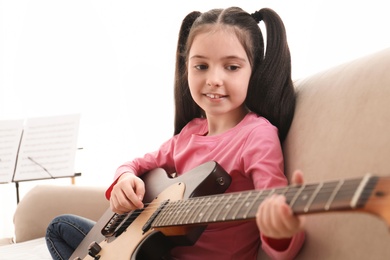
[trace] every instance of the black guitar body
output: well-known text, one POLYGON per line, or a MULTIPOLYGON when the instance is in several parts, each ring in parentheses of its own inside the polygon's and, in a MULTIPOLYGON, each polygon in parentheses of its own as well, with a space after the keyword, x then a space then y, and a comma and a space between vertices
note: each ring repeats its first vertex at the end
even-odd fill
MULTIPOLYGON (((178 177, 174 178, 170 177, 163 169, 156 169, 144 174, 141 178, 145 181, 146 191, 143 202, 146 205, 156 199, 160 193, 172 185, 181 183, 185 184, 183 199, 194 197, 211 195, 224 193, 231 183, 231 177, 217 162, 211 161, 201 165, 178 177)), ((146 260, 169 259, 168 253, 174 246, 187 246, 194 244, 206 226, 196 226, 186 230, 185 234, 174 236, 166 236, 162 233, 158 231, 153 231, 148 234, 147 238, 142 240, 128 259, 146 260)), ((72 255, 70 259, 95 259, 88 255, 88 247, 93 242, 99 243, 105 241, 104 243, 113 243, 121 234, 108 237, 103 235, 104 229, 114 214, 109 208, 85 238, 72 255)), ((128 231, 124 230, 123 234, 128 231)))

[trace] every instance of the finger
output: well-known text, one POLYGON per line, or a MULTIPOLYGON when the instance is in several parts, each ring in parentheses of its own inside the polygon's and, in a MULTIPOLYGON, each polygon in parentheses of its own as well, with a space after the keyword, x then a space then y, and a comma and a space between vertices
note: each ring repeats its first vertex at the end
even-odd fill
POLYGON ((273 205, 273 201, 275 197, 275 194, 265 199, 261 204, 259 208, 259 228, 262 234, 269 237, 273 237, 274 235, 274 227, 275 225, 274 220, 275 214, 273 205))
POLYGON ((130 206, 128 205, 124 205, 123 201, 125 201, 127 200, 123 198, 119 198, 116 193, 112 193, 110 200, 110 207, 113 212, 120 214, 122 214, 129 211, 130 206))
POLYGON ((281 236, 285 238, 292 237, 300 228, 300 219, 296 216, 293 213, 290 207, 286 204, 283 204, 280 209, 280 213, 282 225, 284 228, 284 232, 281 236))
MULTIPOLYGON (((112 210, 117 213, 121 214, 135 209, 140 205, 135 205, 132 200, 134 200, 136 203, 140 201, 139 200, 137 196, 135 194, 133 190, 132 186, 134 186, 131 181, 126 183, 124 182, 118 182, 114 187, 111 194, 110 202, 112 210)), ((142 207, 142 202, 141 205, 142 207)))
POLYGON ((120 200, 119 201, 121 206, 125 207, 129 210, 133 210, 137 208, 142 208, 143 206, 142 200, 140 198, 141 195, 137 195, 134 189, 136 189, 134 186, 134 188, 130 186, 125 186, 122 191, 123 196, 119 197, 122 199, 120 200))
POLYGON ((276 239, 287 238, 291 237, 294 233, 295 228, 294 224, 296 220, 290 208, 286 203, 285 197, 281 195, 274 195, 267 201, 267 205, 263 208, 268 211, 269 216, 267 226, 264 230, 266 231, 262 233, 268 237, 271 237, 276 239))
POLYGON ((133 210, 139 208, 143 208, 143 204, 142 200, 145 193, 145 186, 143 181, 139 178, 133 175, 128 175, 119 182, 114 186, 114 191, 117 195, 117 200, 120 205, 128 210, 133 210))
POLYGON ((286 225, 286 220, 285 222, 286 215, 291 214, 292 213, 288 212, 289 208, 286 203, 286 200, 284 196, 280 195, 278 195, 278 196, 274 198, 272 211, 273 213, 272 220, 272 237, 277 238, 283 238, 287 237, 286 235, 288 228, 286 225))
MULTIPOLYGON (((135 181, 135 192, 139 200, 140 201, 142 202, 145 192, 145 185, 143 181, 141 179, 137 178, 135 181)), ((140 206, 143 207, 143 204, 140 206)))
POLYGON ((292 176, 292 184, 303 184, 304 180, 303 174, 300 170, 296 170, 296 172, 295 170, 292 176))
POLYGON ((268 226, 266 222, 264 221, 268 219, 267 215, 266 217, 267 210, 265 209, 267 205, 267 199, 266 199, 259 205, 258 210, 256 216, 256 222, 261 233, 267 233, 267 228, 268 226))

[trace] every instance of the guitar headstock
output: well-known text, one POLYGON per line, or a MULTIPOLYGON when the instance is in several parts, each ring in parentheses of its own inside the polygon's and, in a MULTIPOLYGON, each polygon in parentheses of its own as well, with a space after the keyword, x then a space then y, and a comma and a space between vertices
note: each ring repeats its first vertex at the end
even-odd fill
POLYGON ((387 224, 390 229, 390 176, 383 177, 379 176, 375 178, 378 179, 371 193, 367 199, 365 206, 361 209, 364 211, 376 215, 384 220, 387 224))

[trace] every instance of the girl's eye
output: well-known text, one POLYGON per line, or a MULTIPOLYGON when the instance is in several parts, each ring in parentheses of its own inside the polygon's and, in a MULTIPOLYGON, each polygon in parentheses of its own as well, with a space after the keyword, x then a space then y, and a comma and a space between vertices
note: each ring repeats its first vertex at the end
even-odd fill
POLYGON ((227 66, 227 69, 231 71, 235 71, 239 69, 239 66, 233 65, 229 66, 227 66))
POLYGON ((196 65, 195 68, 199 70, 204 70, 208 68, 208 66, 206 65, 196 65))

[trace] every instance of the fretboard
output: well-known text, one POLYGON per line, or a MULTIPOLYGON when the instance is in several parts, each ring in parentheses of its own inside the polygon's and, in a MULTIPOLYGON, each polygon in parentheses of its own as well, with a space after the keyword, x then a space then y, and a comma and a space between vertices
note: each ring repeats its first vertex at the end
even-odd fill
POLYGON ((282 188, 263 190, 253 190, 249 191, 191 198, 186 200, 167 202, 151 225, 155 228, 199 224, 207 224, 211 223, 254 219, 259 205, 265 199, 274 193, 283 195, 295 214, 304 214, 331 211, 350 210, 363 207, 370 196, 378 178, 367 175, 363 178, 335 181, 322 183, 302 185, 299 186, 293 185, 282 188))

